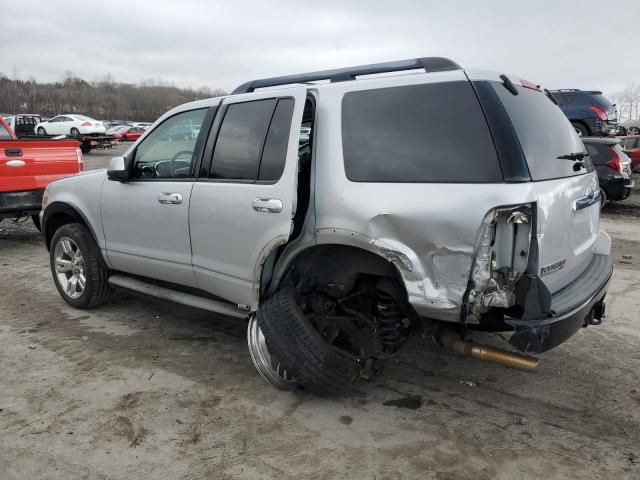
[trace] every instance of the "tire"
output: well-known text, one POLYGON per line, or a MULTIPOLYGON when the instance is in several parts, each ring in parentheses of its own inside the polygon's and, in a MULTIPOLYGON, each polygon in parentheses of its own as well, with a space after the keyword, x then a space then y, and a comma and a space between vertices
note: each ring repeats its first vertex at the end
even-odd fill
POLYGON ((80 131, 75 127, 74 127, 70 129, 70 135, 74 137, 76 137, 80 136, 80 131))
POLYGON ((42 136, 47 135, 47 134, 46 130, 42 127, 38 127, 37 132, 37 134, 42 136))
POLYGON ((628 135, 640 135, 640 127, 632 126, 627 129, 628 135))
POLYGON ((279 358, 287 370, 295 379, 296 383, 314 393, 323 396, 337 395, 345 391, 357 378, 359 371, 355 362, 335 352, 306 317, 296 302, 297 293, 292 287, 276 292, 273 296, 261 303, 257 313, 257 319, 263 331, 269 350, 279 358))
MULTIPOLYGON (((108 282, 109 272, 105 264, 100 251, 89 231, 85 226, 76 223, 62 225, 54 234, 51 242, 50 253, 50 266, 56 288, 63 299, 70 305, 79 309, 93 308, 102 304, 107 300, 111 292, 108 282), (58 274, 66 275, 66 273, 56 271, 58 253, 64 250, 62 240, 70 240, 79 250, 83 261, 81 269, 85 279, 84 287, 80 295, 74 297, 65 291, 58 274)), ((69 259, 73 256, 64 255, 69 259)))
POLYGON ((604 189, 602 188, 600 188, 600 208, 601 210, 605 207, 608 202, 608 197, 604 189))
POLYGON ((85 145, 85 143, 81 143, 81 146, 80 146, 82 154, 87 154, 91 151, 91 147, 89 145, 85 145))
POLYGON ((42 231, 40 222, 39 215, 32 215, 31 217, 33 222, 36 229, 41 232, 42 231))
POLYGON ((584 124, 577 122, 572 122, 572 124, 576 132, 581 137, 585 137, 590 136, 590 132, 588 128, 584 124))

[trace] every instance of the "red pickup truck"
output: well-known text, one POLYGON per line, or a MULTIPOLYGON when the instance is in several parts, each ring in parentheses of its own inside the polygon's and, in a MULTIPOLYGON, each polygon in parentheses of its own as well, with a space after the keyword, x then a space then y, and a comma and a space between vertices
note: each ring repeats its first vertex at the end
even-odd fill
POLYGON ((40 228, 38 215, 41 209, 42 197, 45 188, 51 181, 74 175, 83 170, 82 152, 76 140, 18 139, 4 119, 0 116, 0 220, 7 218, 16 218, 31 216, 36 227, 40 228))

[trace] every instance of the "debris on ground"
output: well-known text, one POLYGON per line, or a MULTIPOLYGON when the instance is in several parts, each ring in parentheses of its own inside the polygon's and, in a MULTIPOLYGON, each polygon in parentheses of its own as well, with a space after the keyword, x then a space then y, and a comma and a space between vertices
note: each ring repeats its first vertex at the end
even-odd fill
POLYGON ((471 381, 464 380, 460 380, 459 382, 462 386, 463 385, 470 387, 476 387, 477 385, 475 382, 471 381))

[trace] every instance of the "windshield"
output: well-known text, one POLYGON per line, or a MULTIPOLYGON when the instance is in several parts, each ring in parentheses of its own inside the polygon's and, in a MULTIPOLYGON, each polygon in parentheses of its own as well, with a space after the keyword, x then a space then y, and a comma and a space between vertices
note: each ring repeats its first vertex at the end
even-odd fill
POLYGON ((515 130, 523 152, 526 158, 532 180, 536 181, 553 179, 585 174, 593 169, 588 157, 584 158, 586 168, 574 169, 574 161, 570 159, 561 159, 557 157, 575 154, 586 153, 585 148, 566 116, 546 95, 539 91, 517 86, 518 95, 513 95, 500 82, 492 82, 494 88, 508 113, 515 130))

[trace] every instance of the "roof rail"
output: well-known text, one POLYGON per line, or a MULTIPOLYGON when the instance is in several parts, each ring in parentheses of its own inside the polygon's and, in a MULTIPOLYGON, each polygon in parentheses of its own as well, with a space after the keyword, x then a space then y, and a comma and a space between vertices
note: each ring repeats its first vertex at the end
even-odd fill
POLYGON ((419 58, 343 68, 261 79, 246 82, 235 89, 232 94, 248 93, 260 88, 325 80, 335 82, 355 80, 357 76, 386 73, 418 69, 423 69, 427 72, 434 72, 459 70, 463 68, 452 60, 442 57, 424 57, 419 58))

